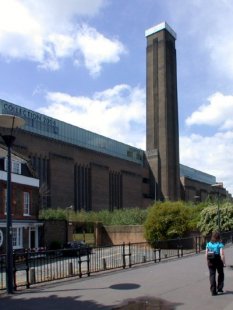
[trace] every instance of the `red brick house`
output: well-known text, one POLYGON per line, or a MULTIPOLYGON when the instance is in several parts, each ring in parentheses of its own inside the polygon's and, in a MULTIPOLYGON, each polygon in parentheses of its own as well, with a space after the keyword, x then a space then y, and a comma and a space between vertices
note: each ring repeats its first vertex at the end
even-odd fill
MULTIPOLYGON (((12 193, 12 204, 11 208, 12 212, 12 222, 13 232, 12 241, 14 250, 25 248, 37 248, 40 246, 41 234, 43 223, 38 220, 39 206, 39 180, 35 175, 30 166, 26 158, 12 151, 12 175, 11 177, 12 185, 11 189, 12 193)), ((4 253, 6 244, 6 216, 7 194, 7 150, 0 144, 0 253, 4 253)))

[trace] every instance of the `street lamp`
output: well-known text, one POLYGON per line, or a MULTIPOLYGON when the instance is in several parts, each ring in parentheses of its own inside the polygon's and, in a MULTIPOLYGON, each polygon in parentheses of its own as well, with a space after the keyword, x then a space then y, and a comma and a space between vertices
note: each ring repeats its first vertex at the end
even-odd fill
POLYGON ((6 227, 6 286, 8 295, 13 293, 13 255, 12 232, 12 226, 11 203, 11 148, 15 140, 15 136, 13 136, 14 129, 23 126, 25 122, 22 118, 12 115, 0 114, 0 127, 5 129, 3 134, 1 136, 7 147, 8 154, 7 155, 7 203, 6 210, 7 214, 6 215, 7 220, 6 227))
POLYGON ((217 223, 219 232, 221 232, 220 216, 220 205, 219 207, 220 201, 220 194, 219 189, 222 188, 223 188, 223 184, 221 183, 214 183, 216 184, 212 184, 211 187, 213 188, 217 188, 217 223))

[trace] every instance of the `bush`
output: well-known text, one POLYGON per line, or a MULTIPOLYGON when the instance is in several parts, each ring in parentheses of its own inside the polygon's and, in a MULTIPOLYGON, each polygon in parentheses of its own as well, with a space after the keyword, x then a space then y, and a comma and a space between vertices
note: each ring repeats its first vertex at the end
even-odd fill
POLYGON ((164 240, 173 238, 182 237, 189 230, 189 226, 191 214, 191 209, 181 201, 173 202, 168 201, 166 202, 162 202, 154 204, 149 210, 144 227, 145 227, 145 237, 148 242, 153 246, 155 246, 158 240, 164 240))

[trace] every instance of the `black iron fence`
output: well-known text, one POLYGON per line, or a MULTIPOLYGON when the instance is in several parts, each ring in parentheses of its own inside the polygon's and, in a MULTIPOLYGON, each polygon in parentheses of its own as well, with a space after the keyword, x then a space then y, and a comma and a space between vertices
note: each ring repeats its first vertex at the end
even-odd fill
MULTIPOLYGON (((201 237, 189 237, 163 241, 159 241, 154 249, 147 243, 132 243, 110 246, 88 248, 86 251, 72 250, 67 251, 63 250, 54 250, 46 251, 46 250, 18 252, 13 254, 13 259, 14 289, 16 290, 21 287, 28 288, 39 283, 62 279, 77 276, 81 278, 83 276, 89 276, 94 273, 120 268, 129 268, 135 265, 153 262, 158 263, 162 261, 199 253, 204 249, 209 237, 205 238, 201 237)), ((0 255, 0 290, 6 290, 6 255, 0 255)), ((226 245, 233 242, 233 231, 221 234, 223 241, 226 245)))

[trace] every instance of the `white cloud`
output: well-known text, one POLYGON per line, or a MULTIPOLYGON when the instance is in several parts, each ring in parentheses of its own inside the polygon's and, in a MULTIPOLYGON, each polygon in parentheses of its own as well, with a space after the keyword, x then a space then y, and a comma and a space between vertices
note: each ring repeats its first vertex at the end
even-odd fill
POLYGON ((2 0, 0 14, 0 55, 9 61, 13 59, 24 59, 36 62, 40 68, 55 70, 59 69, 63 58, 69 57, 74 60, 74 64, 81 64, 83 59, 78 57, 82 55, 84 59, 84 64, 92 75, 96 75, 101 71, 103 63, 114 63, 119 61, 120 57, 125 51, 123 44, 114 38, 107 38, 96 30, 87 25, 81 27, 78 23, 78 17, 85 15, 93 16, 98 13, 101 8, 106 4, 106 0, 71 0, 67 1, 55 0, 42 0, 38 1, 26 0, 19 1, 15 0, 2 0))
POLYGON ((219 182, 223 182, 228 191, 233 194, 233 184, 232 179, 233 163, 232 159, 233 149, 233 96, 220 93, 216 93, 208 98, 208 104, 202 105, 186 119, 186 124, 190 126, 195 125, 199 126, 202 125, 213 126, 217 127, 217 132, 212 136, 207 136, 203 134, 199 135, 193 133, 189 136, 180 136, 180 162, 194 168, 216 176, 219 182))
POLYGON ((120 59, 120 55, 126 52, 125 48, 118 40, 114 39, 111 40, 105 37, 94 29, 87 26, 88 25, 83 25, 78 31, 77 37, 76 39, 77 45, 80 49, 84 57, 86 67, 89 69, 90 73, 94 76, 100 73, 102 64, 105 63, 117 63, 120 59))
POLYGON ((100 134, 111 138, 140 148, 145 149, 145 90, 138 87, 133 88, 128 85, 122 84, 106 90, 102 92, 95 93, 92 98, 70 96, 69 94, 56 92, 48 92, 46 98, 48 103, 47 107, 39 108, 38 111, 45 114, 74 125, 100 134))
POLYGON ((225 187, 229 192, 233 194, 233 186, 232 179, 233 163, 232 159, 233 149, 233 131, 227 131, 229 132, 217 133, 213 136, 205 136, 192 134, 189 137, 185 136, 180 136, 180 162, 191 167, 205 172, 216 176, 218 182, 223 182, 225 187))
POLYGON ((186 119, 186 123, 188 126, 195 125, 201 125, 218 126, 222 130, 227 130, 233 128, 233 96, 229 95, 224 95, 221 93, 216 93, 208 98, 208 103, 200 106, 197 111, 194 111, 191 116, 186 119))

